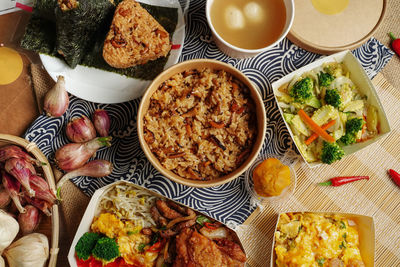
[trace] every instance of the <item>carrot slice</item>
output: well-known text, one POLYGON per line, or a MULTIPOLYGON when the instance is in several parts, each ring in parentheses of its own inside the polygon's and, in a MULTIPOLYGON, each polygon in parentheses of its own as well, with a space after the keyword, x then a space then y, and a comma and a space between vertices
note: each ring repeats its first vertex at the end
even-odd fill
POLYGON ((324 130, 319 126, 308 116, 304 110, 300 109, 298 112, 298 114, 303 121, 311 128, 311 130, 320 136, 326 141, 330 143, 334 143, 335 141, 335 139, 331 136, 324 130))
MULTIPOLYGON (((309 137, 309 138, 305 140, 305 144, 308 145, 309 145, 318 138, 318 134, 314 133, 309 137)), ((325 130, 326 130, 332 126, 336 123, 336 120, 333 120, 321 126, 322 129, 325 130)))

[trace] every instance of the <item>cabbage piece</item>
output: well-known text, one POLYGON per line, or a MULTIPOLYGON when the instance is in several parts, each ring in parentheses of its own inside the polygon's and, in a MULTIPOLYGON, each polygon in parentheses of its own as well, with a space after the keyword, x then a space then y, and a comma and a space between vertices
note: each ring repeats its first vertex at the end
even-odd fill
POLYGON ((294 136, 294 140, 300 152, 306 161, 310 163, 313 162, 317 161, 317 159, 312 151, 310 151, 305 143, 301 141, 299 137, 298 136, 294 136))
POLYGON ((291 121, 291 125, 295 128, 296 128, 297 131, 306 136, 310 136, 311 135, 311 131, 310 130, 307 126, 301 119, 299 115, 295 115, 292 119, 291 121))
POLYGON ((343 111, 346 112, 355 112, 364 108, 364 101, 362 100, 355 100, 347 103, 344 107, 343 111))
POLYGON ((324 124, 333 119, 336 119, 338 115, 338 113, 336 109, 333 106, 329 105, 324 105, 313 114, 311 118, 314 122, 320 126, 324 124))

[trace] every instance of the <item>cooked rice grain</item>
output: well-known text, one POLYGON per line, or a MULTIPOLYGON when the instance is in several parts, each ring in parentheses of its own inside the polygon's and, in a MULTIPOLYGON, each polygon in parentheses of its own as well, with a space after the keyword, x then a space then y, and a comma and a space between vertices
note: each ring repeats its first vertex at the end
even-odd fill
POLYGON ((206 68, 201 70, 192 70, 177 74, 173 76, 162 84, 152 95, 149 108, 144 118, 144 137, 151 150, 165 168, 184 178, 198 180, 211 180, 229 174, 239 167, 247 158, 251 151, 257 134, 255 108, 247 87, 225 71, 206 68))

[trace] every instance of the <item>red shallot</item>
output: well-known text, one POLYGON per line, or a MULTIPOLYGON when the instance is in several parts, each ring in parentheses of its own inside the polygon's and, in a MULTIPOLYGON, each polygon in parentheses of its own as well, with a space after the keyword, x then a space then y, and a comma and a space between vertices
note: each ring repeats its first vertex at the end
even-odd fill
POLYGON ((110 140, 113 138, 109 137, 99 137, 84 143, 71 143, 66 145, 62 147, 57 150, 55 156, 55 160, 57 164, 62 170, 67 171, 71 171, 78 168, 82 167, 89 159, 89 158, 93 156, 98 149, 104 146, 111 146, 110 140))
POLYGON ((59 192, 64 183, 70 179, 80 176, 99 177, 103 177, 108 175, 111 174, 113 166, 111 162, 104 160, 94 160, 89 162, 83 166, 70 172, 66 174, 61 178, 57 184, 57 195, 59 195, 59 192))
POLYGON ((54 204, 58 201, 55 195, 50 189, 48 184, 43 178, 36 175, 31 175, 30 178, 30 184, 31 188, 35 191, 35 198, 44 200, 48 202, 49 203, 54 204))
POLYGON ((108 111, 106 111, 102 109, 96 109, 93 115, 93 122, 96 129, 100 136, 104 137, 109 135, 110 123, 110 118, 107 112, 108 111))
POLYGON ((23 159, 28 162, 39 166, 43 165, 45 164, 36 159, 32 157, 18 146, 14 145, 9 145, 0 148, 0 162, 4 162, 11 158, 16 158, 23 159))
POLYGON ((5 164, 5 170, 10 174, 16 178, 26 190, 29 196, 31 197, 35 196, 35 191, 31 189, 29 182, 29 178, 31 175, 36 173, 33 166, 29 163, 22 159, 12 158, 8 160, 7 160, 5 164))
POLYGON ((31 205, 27 205, 25 206, 26 212, 24 213, 20 213, 18 217, 18 222, 23 235, 25 235, 31 233, 38 227, 40 220, 40 214, 39 210, 35 207, 31 205))
POLYGON ((88 117, 82 115, 82 117, 77 117, 72 119, 67 125, 66 130, 66 134, 69 140, 73 142, 80 143, 89 141, 95 138, 96 136, 96 132, 93 124, 88 117))
POLYGON ((57 78, 57 82, 51 90, 47 92, 47 93, 44 99, 44 111, 45 109, 47 115, 51 117, 59 117, 63 115, 67 109, 69 104, 69 98, 68 94, 66 90, 64 77, 62 76, 58 76, 57 78))
POLYGON ((48 216, 51 216, 51 212, 50 209, 54 205, 44 200, 36 198, 30 198, 26 195, 24 195, 24 197, 26 201, 27 202, 34 206, 40 210, 45 214, 48 216))
POLYGON ((2 186, 0 184, 0 209, 2 209, 6 207, 10 203, 11 199, 10 195, 6 189, 2 186))
POLYGON ((21 184, 7 173, 3 171, 1 172, 2 176, 2 182, 4 187, 7 191, 14 203, 20 213, 25 213, 26 211, 22 205, 19 196, 21 184))

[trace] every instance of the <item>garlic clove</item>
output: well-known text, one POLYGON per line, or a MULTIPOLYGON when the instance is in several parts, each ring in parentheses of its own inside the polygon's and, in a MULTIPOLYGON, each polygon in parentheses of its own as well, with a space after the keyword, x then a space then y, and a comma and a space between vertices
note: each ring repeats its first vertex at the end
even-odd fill
POLYGON ((65 85, 65 80, 63 76, 58 76, 57 78, 57 82, 53 88, 49 91, 47 93, 45 96, 44 101, 44 105, 43 109, 45 110, 47 115, 51 117, 59 117, 63 115, 67 109, 69 104, 69 98, 65 85))
POLYGON ((110 118, 107 112, 103 109, 96 109, 93 115, 93 122, 96 129, 100 136, 104 137, 109 135, 109 131, 111 123, 110 122, 110 118))
POLYGON ((18 218, 18 222, 23 235, 25 235, 33 232, 38 226, 41 218, 39 210, 35 207, 31 205, 27 205, 26 207, 25 205, 26 213, 23 213, 19 214, 18 218))
POLYGON ((70 141, 78 143, 90 141, 96 137, 96 132, 95 128, 93 124, 88 117, 87 117, 83 115, 82 117, 77 117, 72 119, 67 125, 66 130, 66 134, 68 138, 70 141))
POLYGON ((9 246, 12 242, 18 233, 19 231, 19 225, 18 223, 13 217, 2 210, 0 210, 0 255, 2 254, 3 250, 9 246))
POLYGON ((49 243, 47 238, 45 235, 38 233, 32 233, 22 237, 10 245, 4 252, 4 256, 6 257, 10 267, 43 267, 45 264, 49 256, 49 243))

